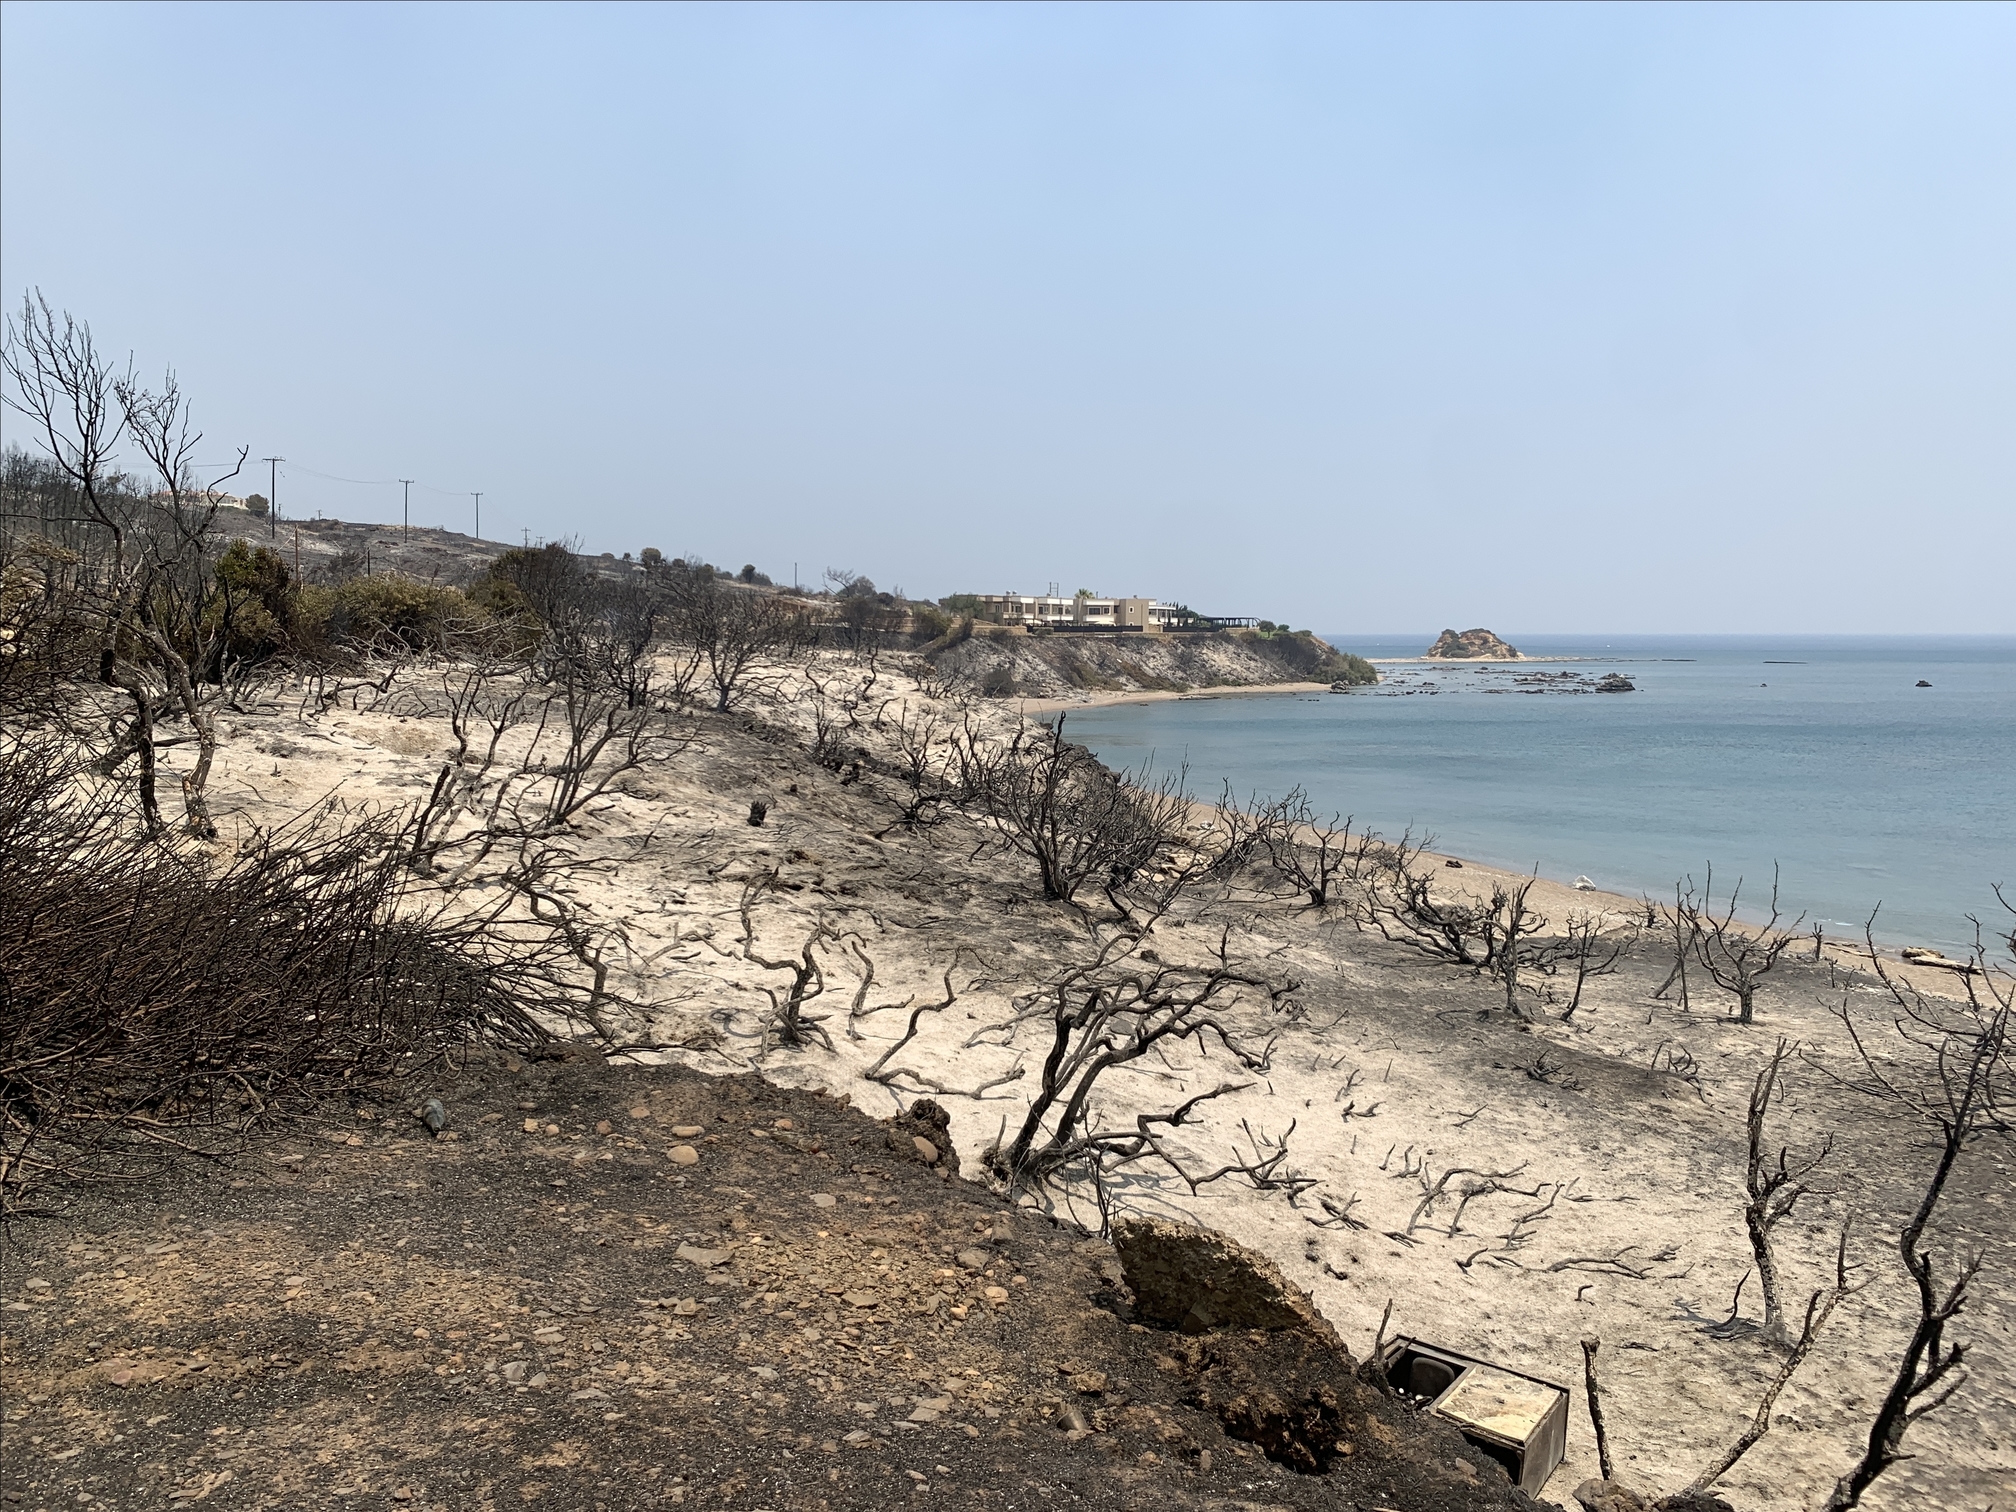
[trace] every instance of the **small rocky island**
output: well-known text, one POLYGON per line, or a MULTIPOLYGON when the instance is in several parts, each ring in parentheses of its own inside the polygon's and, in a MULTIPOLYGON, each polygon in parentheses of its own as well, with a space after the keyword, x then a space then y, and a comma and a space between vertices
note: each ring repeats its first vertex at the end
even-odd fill
POLYGON ((1434 645, 1426 654, 1427 658, 1450 660, 1496 660, 1513 661, 1522 659, 1520 652, 1487 629, 1475 628, 1460 632, 1446 628, 1434 645))

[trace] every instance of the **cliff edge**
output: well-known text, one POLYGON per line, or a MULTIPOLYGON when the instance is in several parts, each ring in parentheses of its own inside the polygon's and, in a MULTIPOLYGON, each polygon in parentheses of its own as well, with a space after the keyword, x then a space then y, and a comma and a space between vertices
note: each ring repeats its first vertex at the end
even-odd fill
POLYGON ((1222 631, 1206 635, 1030 634, 968 622, 922 651, 934 666, 995 697, 1062 697, 1078 691, 1124 692, 1147 691, 1186 692, 1194 689, 1302 682, 1376 684, 1378 672, 1363 659, 1337 650, 1308 632, 1222 631))

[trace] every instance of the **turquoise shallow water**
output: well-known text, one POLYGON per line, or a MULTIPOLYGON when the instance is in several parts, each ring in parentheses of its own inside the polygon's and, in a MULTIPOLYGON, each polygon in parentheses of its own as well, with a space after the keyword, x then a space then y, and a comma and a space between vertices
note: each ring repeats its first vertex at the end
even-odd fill
MULTIPOLYGON (((1519 674, 1430 665, 1383 667, 1388 683, 1344 695, 1197 700, 1071 711, 1066 731, 1115 766, 1188 764, 1200 794, 1229 778, 1240 792, 1280 793, 1299 781, 1325 813, 1334 808, 1387 834, 1432 832, 1441 850, 1566 881, 1585 873, 1607 890, 1669 896, 1675 880, 1714 863, 1718 892, 1740 875, 1746 897, 1767 897, 1775 859, 1788 912, 1822 922, 1831 934, 1857 929, 1880 902, 1879 938, 1957 948, 1972 940, 1966 914, 1997 918, 1994 882, 2016 903, 2016 637, 1526 637, 1508 636, 1528 657, 1576 658, 1544 669, 1626 673, 1640 691, 1615 695, 1485 693, 1519 674)), ((1433 635, 1325 637, 1368 658, 1419 656, 1433 635)))

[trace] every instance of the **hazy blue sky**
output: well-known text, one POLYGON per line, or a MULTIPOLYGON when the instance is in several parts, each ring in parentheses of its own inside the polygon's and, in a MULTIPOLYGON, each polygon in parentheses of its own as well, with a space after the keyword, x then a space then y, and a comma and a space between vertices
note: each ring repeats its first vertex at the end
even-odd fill
POLYGON ((578 534, 590 549, 691 551, 784 575, 843 565, 915 594, 1083 586, 1329 628, 1539 631, 2016 631, 2016 7, 1535 7, 7 5, 0 9, 0 280, 12 306, 33 285, 150 369, 174 363, 214 441, 287 456, 283 508, 396 519, 399 493, 314 477, 417 478, 415 518, 468 526, 467 490, 483 489, 486 536, 578 534))

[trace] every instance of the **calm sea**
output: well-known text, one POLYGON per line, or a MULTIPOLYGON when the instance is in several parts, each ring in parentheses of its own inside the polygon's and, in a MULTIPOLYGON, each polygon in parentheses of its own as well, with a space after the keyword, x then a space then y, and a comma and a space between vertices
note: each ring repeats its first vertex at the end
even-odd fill
MULTIPOLYGON (((1385 685, 1338 695, 1193 700, 1070 711, 1066 730, 1114 766, 1187 764, 1200 795, 1228 778, 1241 793, 1279 794, 1299 782, 1325 814, 1334 809, 1384 833, 1432 834, 1443 851, 1566 881, 1584 873, 1607 890, 1669 897, 1677 877, 1703 878, 1713 862, 1718 894, 1741 877, 1744 901, 1767 901, 1775 860, 1785 908, 1837 934, 1857 930, 1879 903, 1878 938, 1955 949, 1971 942, 1970 912, 1988 924, 2001 915, 1991 883, 2016 902, 2016 637, 1509 637, 1528 657, 1562 658, 1556 665, 1483 672, 1459 665, 1384 665, 1385 685), (1511 679, 1534 671, 1627 674, 1636 693, 1525 695, 1511 679)), ((1434 637, 1338 635, 1325 638, 1370 659, 1418 656, 1434 637)))

